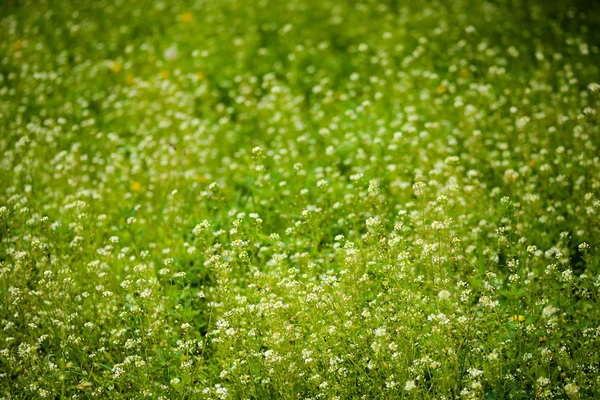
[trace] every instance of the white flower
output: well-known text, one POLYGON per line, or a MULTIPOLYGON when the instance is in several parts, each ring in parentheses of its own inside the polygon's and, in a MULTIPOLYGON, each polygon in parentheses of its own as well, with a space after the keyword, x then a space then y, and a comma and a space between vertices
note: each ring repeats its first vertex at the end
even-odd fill
POLYGON ((410 391, 416 388, 416 383, 414 380, 410 380, 406 382, 404 388, 405 391, 410 391))
POLYGON ((544 317, 549 317, 555 313, 558 309, 550 305, 548 305, 543 309, 542 313, 544 317))
POLYGON ((379 337, 387 335, 386 334, 386 328, 382 327, 383 328, 378 328, 374 330, 374 332, 375 336, 379 337))
POLYGON ((564 389, 566 393, 569 397, 575 396, 579 390, 579 388, 576 384, 572 383, 570 383, 564 386, 564 389))
POLYGON ((379 226, 381 223, 379 216, 375 216, 377 217, 371 217, 366 220, 366 226, 370 228, 379 226))
POLYGON ((164 55, 165 59, 169 60, 173 60, 178 57, 177 56, 178 54, 177 49, 175 46, 171 46, 165 50, 164 55))
POLYGON ((448 290, 441 290, 438 294, 438 298, 445 300, 449 298, 451 294, 450 293, 448 290))

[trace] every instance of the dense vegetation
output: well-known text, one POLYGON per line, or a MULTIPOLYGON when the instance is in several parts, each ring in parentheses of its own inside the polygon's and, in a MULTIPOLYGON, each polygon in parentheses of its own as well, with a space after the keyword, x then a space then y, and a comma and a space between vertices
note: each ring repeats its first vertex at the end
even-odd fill
POLYGON ((600 398, 600 129, 600 15, 598 8, 572 2, 528 1, 268 0, 126 1, 4 0, 0 12, 0 399, 144 399, 409 399, 600 398))

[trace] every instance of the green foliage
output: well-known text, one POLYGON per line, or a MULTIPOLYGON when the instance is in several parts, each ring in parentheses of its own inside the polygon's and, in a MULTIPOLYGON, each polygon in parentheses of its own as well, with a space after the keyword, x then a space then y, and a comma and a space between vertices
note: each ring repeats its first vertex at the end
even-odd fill
POLYGON ((0 399, 61 398, 246 399, 411 399, 600 398, 600 267, 600 133, 598 121, 600 85, 599 8, 573 2, 477 1, 435 1, 431 2, 302 0, 93 1, 7 0, 0 8, 0 399))

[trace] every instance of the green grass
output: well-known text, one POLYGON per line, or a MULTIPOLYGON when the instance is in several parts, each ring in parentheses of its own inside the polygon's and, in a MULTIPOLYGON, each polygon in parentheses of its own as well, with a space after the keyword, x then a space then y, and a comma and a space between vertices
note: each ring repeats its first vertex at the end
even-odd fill
POLYGON ((600 398, 600 128, 600 8, 580 2, 511 1, 380 1, 300 0, 130 1, 4 0, 0 10, 0 399, 455 399, 600 398))

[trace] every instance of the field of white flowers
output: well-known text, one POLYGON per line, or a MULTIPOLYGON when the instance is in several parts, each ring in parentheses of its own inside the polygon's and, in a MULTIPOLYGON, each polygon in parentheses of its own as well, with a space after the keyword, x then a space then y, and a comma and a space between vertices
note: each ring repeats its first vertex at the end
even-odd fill
POLYGON ((485 399, 600 399, 600 29, 600 7, 575 1, 467 0, 430 1, 374 0, 2 0, 0 8, 0 399, 485 399))

